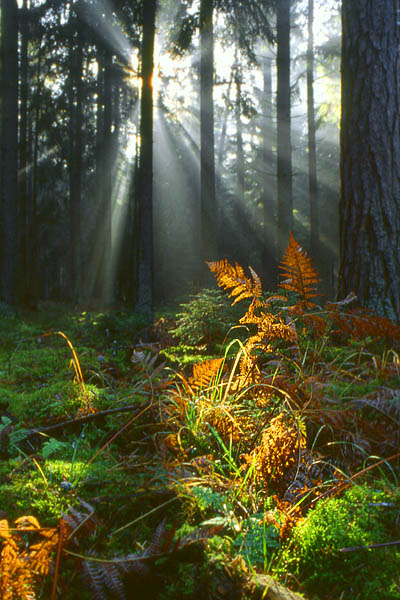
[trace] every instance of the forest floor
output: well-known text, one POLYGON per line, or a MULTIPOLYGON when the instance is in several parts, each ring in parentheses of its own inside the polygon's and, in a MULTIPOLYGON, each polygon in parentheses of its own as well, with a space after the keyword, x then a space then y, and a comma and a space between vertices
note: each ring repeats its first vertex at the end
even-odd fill
POLYGON ((290 316, 274 304, 282 299, 260 299, 253 286, 245 319, 238 303, 232 308, 223 291, 203 291, 175 312, 160 311, 152 328, 131 312, 71 312, 66 306, 47 304, 30 313, 0 307, 0 474, 1 598, 7 599, 141 598, 166 600, 187 599, 291 598, 289 589, 311 599, 400 599, 400 426, 400 364, 398 328, 364 313, 344 313, 345 307, 332 306, 324 312, 293 300, 290 316), (284 587, 275 586, 265 575, 270 575, 284 587))

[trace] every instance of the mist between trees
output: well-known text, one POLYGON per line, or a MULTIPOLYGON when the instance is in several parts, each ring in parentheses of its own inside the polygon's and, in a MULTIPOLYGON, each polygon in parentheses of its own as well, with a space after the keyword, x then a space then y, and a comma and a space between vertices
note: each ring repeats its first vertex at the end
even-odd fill
POLYGON ((42 300, 65 300, 84 305, 112 305, 120 302, 152 315, 153 306, 211 284, 204 261, 225 258, 252 267, 262 276, 265 288, 276 287, 277 264, 287 244, 290 231, 312 255, 328 298, 354 291, 362 304, 396 320, 399 314, 398 122, 397 31, 394 0, 377 6, 371 0, 356 8, 348 1, 287 0, 239 3, 232 0, 149 0, 145 2, 93 0, 1 0, 2 103, 1 108, 1 298, 6 302, 35 306, 42 300))

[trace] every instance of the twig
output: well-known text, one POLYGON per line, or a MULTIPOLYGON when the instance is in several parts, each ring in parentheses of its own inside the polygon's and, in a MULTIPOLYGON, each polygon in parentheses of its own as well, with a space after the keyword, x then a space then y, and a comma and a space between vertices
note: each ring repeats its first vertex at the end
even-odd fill
POLYGON ((24 439, 37 435, 41 435, 46 432, 62 428, 67 426, 79 424, 84 423, 97 418, 111 414, 130 412, 134 410, 139 410, 140 407, 136 404, 132 405, 109 409, 104 410, 94 413, 73 419, 43 427, 39 430, 40 429, 35 429, 27 430, 24 434, 24 439))
POLYGON ((392 546, 400 544, 400 540, 396 540, 396 541, 382 543, 370 544, 365 546, 361 546, 349 547, 339 549, 339 552, 351 552, 366 549, 371 549, 383 547, 392 546))
POLYGON ((59 524, 59 536, 57 548, 56 560, 52 585, 51 600, 56 600, 57 585, 58 575, 59 571, 60 559, 63 542, 64 523, 62 519, 59 524))

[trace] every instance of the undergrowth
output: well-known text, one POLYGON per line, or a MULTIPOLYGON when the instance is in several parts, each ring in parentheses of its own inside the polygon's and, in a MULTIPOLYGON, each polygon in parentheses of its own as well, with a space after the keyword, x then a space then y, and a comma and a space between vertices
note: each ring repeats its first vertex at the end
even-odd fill
POLYGON ((357 308, 353 295, 339 303, 318 303, 318 276, 309 258, 292 236, 280 266, 281 278, 278 293, 264 293, 258 274, 223 260, 208 264, 221 290, 204 290, 180 306, 175 317, 161 315, 152 326, 130 313, 69 313, 65 307, 47 306, 35 313, 19 313, 0 306, 3 342, 0 354, 0 475, 1 597, 6 599, 65 598, 223 599, 269 597, 263 573, 315 600, 400 598, 399 392, 400 361, 398 352, 400 329, 389 321, 357 308))

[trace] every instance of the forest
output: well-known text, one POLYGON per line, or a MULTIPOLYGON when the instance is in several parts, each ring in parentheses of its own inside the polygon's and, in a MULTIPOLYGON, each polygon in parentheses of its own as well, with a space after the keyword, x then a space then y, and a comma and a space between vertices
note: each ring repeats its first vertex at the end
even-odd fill
POLYGON ((0 0, 0 598, 6 600, 241 600, 400 600, 400 7, 393 0, 0 0))

